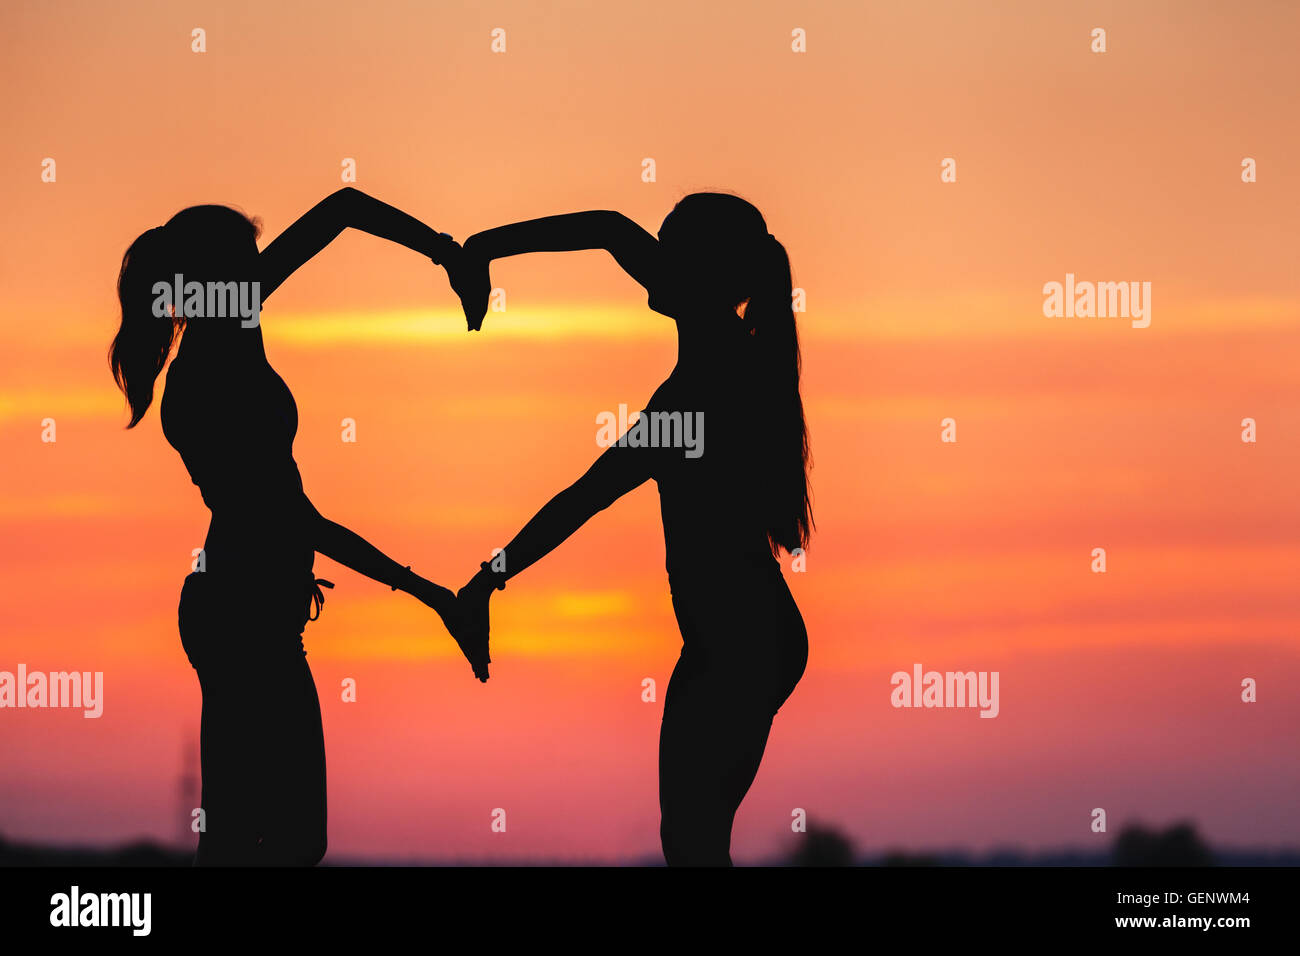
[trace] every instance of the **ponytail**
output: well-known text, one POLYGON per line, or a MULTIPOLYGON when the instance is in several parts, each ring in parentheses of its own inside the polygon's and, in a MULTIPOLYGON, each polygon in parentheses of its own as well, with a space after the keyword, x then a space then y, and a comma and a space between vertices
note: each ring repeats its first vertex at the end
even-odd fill
POLYGON ((769 396, 768 413, 771 428, 766 432, 775 447, 771 459, 776 464, 768 477, 766 531, 773 554, 806 547, 814 527, 808 478, 810 448, 800 391, 801 355, 792 303, 793 284, 789 258, 783 245, 769 232, 759 243, 753 264, 751 293, 743 315, 752 336, 760 388, 769 396))
POLYGON ((118 279, 118 296, 121 308, 121 325, 110 347, 109 360, 115 382, 126 398, 131 414, 128 429, 138 424, 153 400, 154 385, 184 324, 183 316, 172 313, 155 315, 153 285, 166 277, 167 242, 163 226, 146 231, 132 243, 123 257, 118 279))

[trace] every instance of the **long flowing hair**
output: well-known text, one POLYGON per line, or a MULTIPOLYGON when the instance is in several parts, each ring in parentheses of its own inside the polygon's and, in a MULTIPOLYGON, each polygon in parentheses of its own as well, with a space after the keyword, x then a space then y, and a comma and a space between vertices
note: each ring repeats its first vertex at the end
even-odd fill
POLYGON ((744 333, 739 340, 753 355, 753 380, 762 397, 763 474, 755 476, 765 531, 774 554, 807 547, 814 527, 809 476, 811 449, 800 391, 802 359, 793 305, 793 282, 790 261, 783 244, 770 233, 761 212, 746 200, 728 193, 704 192, 684 196, 665 221, 661 239, 669 229, 677 238, 686 234, 687 257, 696 260, 708 278, 710 296, 729 308, 737 306, 744 333))

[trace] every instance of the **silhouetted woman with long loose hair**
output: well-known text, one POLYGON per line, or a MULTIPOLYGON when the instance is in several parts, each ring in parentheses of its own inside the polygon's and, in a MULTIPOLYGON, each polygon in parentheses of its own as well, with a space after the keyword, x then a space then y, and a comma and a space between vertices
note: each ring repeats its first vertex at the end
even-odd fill
POLYGON ((130 407, 130 428, 139 423, 152 401, 155 382, 179 337, 178 351, 167 372, 160 414, 165 439, 178 451, 211 514, 200 570, 185 578, 178 610, 181 641, 200 682, 203 697, 201 734, 202 800, 205 822, 195 863, 201 865, 312 865, 326 850, 325 756, 319 702, 301 639, 306 623, 320 612, 325 583, 312 575, 315 552, 416 597, 443 616, 454 608, 453 595, 386 556, 353 532, 321 516, 306 495, 292 451, 298 412, 290 389, 268 363, 255 307, 348 226, 394 241, 440 263, 460 253, 457 244, 406 214, 349 187, 324 199, 259 252, 257 223, 233 208, 217 205, 192 206, 134 240, 124 256, 117 286, 123 318, 109 355, 113 374, 130 407), (191 281, 217 294, 188 296, 191 281))
POLYGON ((603 248, 649 292, 649 307, 677 321, 678 363, 640 415, 641 443, 660 424, 703 415, 702 454, 691 456, 681 447, 615 444, 575 483, 554 497, 458 594, 468 641, 485 644, 490 592, 550 552, 599 511, 652 477, 659 486, 669 585, 684 644, 666 694, 659 751, 662 846, 669 865, 729 865, 733 817, 757 773, 774 716, 804 673, 808 649, 805 625, 783 577, 777 555, 806 547, 813 527, 808 479, 809 445, 800 394, 800 360, 788 256, 755 207, 732 194, 698 193, 683 198, 662 223, 657 240, 626 217, 607 211, 576 213, 509 225, 477 234, 466 241, 457 285, 474 289, 466 300, 471 328, 481 324, 490 285, 486 268, 491 259, 528 252, 603 248))

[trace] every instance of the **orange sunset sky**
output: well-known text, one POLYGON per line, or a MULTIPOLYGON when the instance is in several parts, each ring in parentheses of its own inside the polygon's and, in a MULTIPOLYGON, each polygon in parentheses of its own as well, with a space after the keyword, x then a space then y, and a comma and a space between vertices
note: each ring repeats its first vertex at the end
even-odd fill
MULTIPOLYGON (((765 761, 734 828, 736 859, 760 860, 789 848, 794 807, 849 834, 861 849, 1107 847, 1122 823, 1192 820, 1216 846, 1300 845, 1296 735, 1300 722, 1300 309, 1297 297, 1299 7, 1283 2, 1004 3, 668 2, 42 3, 18 0, 0 12, 0 196, 0 669, 104 671, 104 717, 63 710, 0 710, 0 834, 10 839, 107 844, 142 837, 177 841, 187 821, 176 781, 198 730, 200 690, 176 636, 176 599, 208 515, 152 411, 132 433, 107 367, 120 256, 134 236, 194 202, 229 202, 263 219, 265 242, 341 183, 342 159, 356 159, 358 187, 459 238, 503 222, 577 209, 617 208, 653 231, 677 198, 701 188, 735 191, 761 207, 808 297, 800 322, 818 530, 802 574, 786 572, 811 632, 809 670, 777 718, 765 761), (1001 714, 891 708, 889 675, 919 662, 927 669, 999 671, 1001 714), (1043 284, 1079 279, 1152 282, 1150 328, 1119 319, 1043 317, 1043 284), (1092 808, 1107 808, 1111 834, 1090 833, 1092 808), (1258 680, 1258 703, 1240 702, 1244 677, 1258 680), (1107 52, 1090 52, 1092 28, 1106 28, 1107 52), (1258 182, 1242 183, 1242 158, 1257 160, 1258 182), (1090 571, 1095 547, 1107 549, 1108 573, 1090 571), (957 182, 939 181, 943 158, 956 159, 957 182), (807 53, 791 52, 792 29, 807 30, 807 53), (958 442, 940 442, 940 421, 952 417, 958 442), (192 28, 206 30, 206 53, 191 52, 192 28), (506 29, 506 53, 489 49, 494 27, 506 29), (1258 442, 1240 440, 1245 417, 1257 421, 1258 442), (41 442, 44 418, 56 419, 57 442, 41 442)), ((654 860, 658 852, 656 745, 663 693, 680 644, 669 601, 653 484, 618 502, 493 601, 493 680, 480 686, 433 615, 413 600, 318 557, 317 573, 338 584, 305 639, 322 700, 329 768, 330 859, 654 860), (643 678, 658 681, 659 703, 641 701, 643 678), (496 807, 508 811, 507 833, 489 830, 496 807)), ((263 313, 266 350, 300 405, 296 455, 312 502, 402 562, 453 588, 597 456, 595 415, 644 402, 675 361, 675 331, 603 252, 524 257, 493 266, 508 305, 470 336, 442 271, 397 245, 349 232, 289 280, 263 313), (357 443, 340 441, 341 419, 357 421, 357 443)))

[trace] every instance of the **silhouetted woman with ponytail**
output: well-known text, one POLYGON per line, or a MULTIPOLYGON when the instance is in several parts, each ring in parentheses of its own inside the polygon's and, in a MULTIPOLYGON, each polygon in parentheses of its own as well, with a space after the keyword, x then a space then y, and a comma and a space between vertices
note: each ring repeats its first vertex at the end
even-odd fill
POLYGON ((503 556, 484 566, 458 594, 468 644, 486 645, 489 594, 563 542, 597 512, 652 477, 658 483, 666 548, 666 567, 683 646, 666 694, 659 751, 662 846, 669 865, 729 865, 733 818, 758 770, 774 716, 804 673, 808 649, 806 629, 777 562, 778 553, 806 547, 813 526, 808 480, 809 447, 799 389, 800 361, 788 257, 756 208, 732 194, 703 193, 686 196, 665 219, 656 239, 618 213, 597 210, 507 225, 470 237, 455 268, 472 329, 481 325, 490 285, 486 266, 492 259, 528 252, 603 248, 648 291, 650 308, 677 320, 678 362, 628 433, 642 429, 639 448, 631 442, 611 446, 580 479, 545 505, 505 547, 503 556), (702 414, 702 451, 643 444, 648 433, 702 414))
POLYGON ((383 554, 359 536, 322 516, 307 497, 292 452, 298 414, 292 393, 266 360, 257 310, 282 282, 349 226, 404 245, 437 263, 460 254, 454 241, 392 207, 349 187, 325 198, 259 253, 257 223, 234 209, 214 204, 187 208, 134 241, 124 256, 117 286, 123 318, 109 356, 114 377, 128 400, 131 428, 142 420, 176 338, 181 341, 167 374, 160 415, 165 438, 178 452, 211 513, 201 569, 185 578, 178 611, 181 642, 199 677, 203 698, 201 734, 202 800, 206 830, 200 834, 198 865, 312 865, 326 850, 325 756, 319 702, 301 639, 305 624, 319 613, 328 582, 313 577, 314 552, 320 552, 362 574, 413 595, 444 617, 454 609, 453 595, 383 554))

